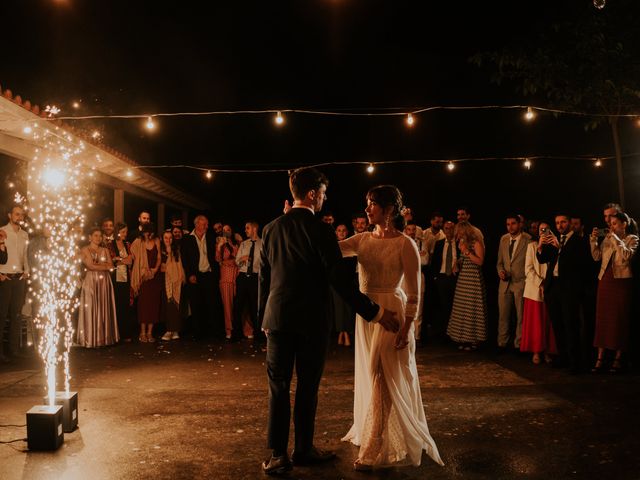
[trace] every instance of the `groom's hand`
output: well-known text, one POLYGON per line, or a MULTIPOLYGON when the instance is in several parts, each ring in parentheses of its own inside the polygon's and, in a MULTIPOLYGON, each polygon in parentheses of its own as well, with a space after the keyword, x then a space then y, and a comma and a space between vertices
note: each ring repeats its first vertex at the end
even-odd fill
POLYGON ((382 316, 378 322, 385 330, 393 332, 397 332, 399 329, 399 321, 395 312, 385 309, 382 316))

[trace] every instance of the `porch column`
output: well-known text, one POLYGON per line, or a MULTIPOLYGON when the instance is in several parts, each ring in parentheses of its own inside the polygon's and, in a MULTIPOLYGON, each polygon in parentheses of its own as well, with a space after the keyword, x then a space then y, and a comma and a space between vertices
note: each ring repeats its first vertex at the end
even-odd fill
POLYGON ((114 214, 113 212, 114 225, 120 223, 124 222, 124 189, 114 189, 114 214))

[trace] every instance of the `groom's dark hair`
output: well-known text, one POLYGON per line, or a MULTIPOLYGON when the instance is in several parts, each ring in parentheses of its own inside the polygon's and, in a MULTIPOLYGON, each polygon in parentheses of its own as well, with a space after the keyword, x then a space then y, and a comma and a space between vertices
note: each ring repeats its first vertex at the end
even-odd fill
POLYGON ((328 187, 329 183, 328 178, 320 171, 312 167, 301 167, 291 172, 289 179, 289 184, 291 192, 295 200, 303 200, 308 192, 312 190, 318 190, 322 184, 328 187))

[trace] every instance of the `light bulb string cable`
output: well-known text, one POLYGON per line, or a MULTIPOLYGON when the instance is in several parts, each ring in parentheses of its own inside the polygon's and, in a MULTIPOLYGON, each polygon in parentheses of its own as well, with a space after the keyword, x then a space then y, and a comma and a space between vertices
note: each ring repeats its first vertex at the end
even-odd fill
POLYGON ((288 114, 300 114, 326 116, 367 117, 402 116, 414 115, 441 110, 445 111, 476 110, 521 110, 577 116, 604 118, 632 118, 639 117, 640 113, 612 113, 592 112, 528 105, 435 105, 437 106, 414 107, 409 108, 405 107, 356 108, 346 109, 309 109, 287 108, 279 109, 275 108, 263 109, 231 110, 198 111, 186 112, 167 112, 99 115, 68 115, 44 117, 43 120, 85 120, 108 119, 144 119, 165 117, 241 115, 288 114))
MULTIPOLYGON (((431 163, 462 163, 480 161, 534 161, 538 160, 579 161, 598 161, 613 160, 615 156, 589 155, 559 156, 542 155, 530 155, 526 156, 510 156, 500 157, 496 156, 436 159, 415 159, 372 161, 338 161, 317 163, 303 166, 318 168, 333 166, 360 165, 368 166, 431 163)), ((225 165, 217 165, 161 164, 155 165, 130 165, 129 170, 140 169, 190 169, 204 172, 221 173, 270 173, 289 172, 294 167, 268 168, 258 168, 250 169, 241 164, 238 166, 246 168, 225 168, 225 165)), ((621 155, 623 158, 640 156, 640 152, 621 155)))

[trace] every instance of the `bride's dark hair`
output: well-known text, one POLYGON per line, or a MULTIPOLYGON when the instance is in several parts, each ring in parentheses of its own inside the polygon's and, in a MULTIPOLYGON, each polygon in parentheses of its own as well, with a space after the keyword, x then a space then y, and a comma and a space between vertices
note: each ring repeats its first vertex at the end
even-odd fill
POLYGON ((391 224, 397 229, 401 231, 405 228, 405 220, 401 213, 404 207, 403 206, 402 194, 396 186, 392 185, 381 185, 371 188, 368 192, 366 198, 377 203, 379 205, 384 209, 390 206, 394 207, 391 213, 391 224))

